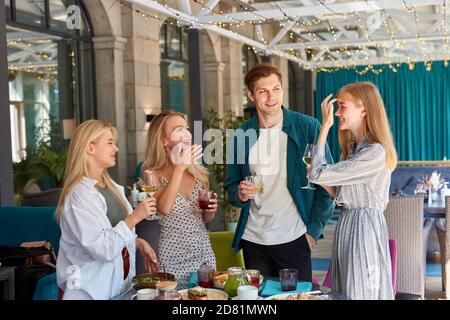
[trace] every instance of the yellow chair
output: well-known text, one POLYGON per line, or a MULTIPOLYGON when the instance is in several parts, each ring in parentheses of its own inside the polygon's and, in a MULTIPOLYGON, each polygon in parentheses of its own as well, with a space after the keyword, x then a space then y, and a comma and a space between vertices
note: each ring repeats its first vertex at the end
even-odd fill
POLYGON ((209 235, 212 248, 216 258, 217 271, 226 271, 230 267, 237 266, 245 268, 244 259, 242 249, 235 255, 233 251, 232 244, 234 233, 230 231, 224 231, 222 232, 210 232, 209 235))

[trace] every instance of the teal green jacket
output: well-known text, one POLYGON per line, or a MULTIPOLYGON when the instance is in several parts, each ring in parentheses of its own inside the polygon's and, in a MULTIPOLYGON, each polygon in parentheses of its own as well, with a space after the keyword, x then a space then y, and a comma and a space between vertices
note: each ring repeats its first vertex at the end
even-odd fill
MULTIPOLYGON (((323 238, 323 230, 334 210, 333 201, 327 192, 321 186, 315 186, 317 190, 300 189, 307 183, 306 172, 306 165, 301 161, 307 143, 316 143, 320 130, 320 124, 318 120, 300 113, 291 111, 283 107, 283 126, 282 131, 288 135, 287 148, 287 187, 298 209, 300 215, 307 228, 307 232, 316 239, 323 238)), ((229 200, 232 205, 241 208, 240 216, 233 241, 233 248, 235 252, 239 251, 241 240, 245 230, 249 215, 251 201, 241 202, 238 196, 238 185, 247 176, 251 175, 250 167, 248 162, 250 149, 256 141, 255 139, 237 139, 235 132, 230 139, 227 150, 227 173, 224 187, 228 193, 229 200)), ((257 115, 255 115, 239 128, 245 132, 249 129, 254 129, 258 139, 259 135, 259 125, 257 115)), ((329 149, 326 145, 326 157, 329 163, 334 163, 329 149)))

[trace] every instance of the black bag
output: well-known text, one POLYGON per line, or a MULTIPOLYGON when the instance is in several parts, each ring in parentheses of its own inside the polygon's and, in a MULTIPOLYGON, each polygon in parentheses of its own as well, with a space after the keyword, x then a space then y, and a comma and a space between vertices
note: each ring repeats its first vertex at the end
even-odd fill
POLYGON ((55 268, 45 264, 35 262, 41 257, 50 254, 51 256, 51 250, 45 247, 35 247, 31 248, 6 246, 0 246, 0 262, 2 266, 15 266, 15 300, 32 300, 36 287, 37 282, 43 277, 56 271, 55 268))
POLYGON ((4 266, 15 266, 32 265, 34 260, 39 257, 47 254, 51 254, 51 252, 48 248, 44 247, 38 247, 28 248, 24 247, 4 246, 0 246, 0 263, 4 266))

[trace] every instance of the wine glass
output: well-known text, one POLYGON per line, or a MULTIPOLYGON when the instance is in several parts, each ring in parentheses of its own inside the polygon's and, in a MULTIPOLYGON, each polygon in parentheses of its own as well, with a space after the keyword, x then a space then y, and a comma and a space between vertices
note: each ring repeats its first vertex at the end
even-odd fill
MULTIPOLYGON (((160 189, 160 183, 158 177, 154 171, 149 170, 145 170, 143 175, 143 179, 142 190, 147 193, 150 197, 153 197, 156 192, 160 189)), ((161 217, 156 214, 146 218, 146 220, 154 220, 161 219, 159 218, 161 217)))
MULTIPOLYGON (((311 163, 314 144, 307 144, 303 155, 302 160, 305 164, 306 165, 310 165, 311 163)), ((302 189, 305 189, 314 190, 317 188, 312 187, 309 180, 309 176, 307 185, 302 187, 302 189)))

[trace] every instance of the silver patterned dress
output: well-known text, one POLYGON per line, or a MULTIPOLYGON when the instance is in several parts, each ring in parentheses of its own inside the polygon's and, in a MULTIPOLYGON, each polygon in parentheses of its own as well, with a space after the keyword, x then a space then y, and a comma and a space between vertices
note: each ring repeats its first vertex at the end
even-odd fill
MULTIPOLYGON (((164 267, 166 271, 175 274, 177 278, 178 289, 184 289, 188 287, 188 281, 191 273, 196 271, 203 265, 207 265, 215 269, 216 265, 215 255, 212 249, 208 233, 203 216, 203 210, 199 208, 198 201, 198 191, 201 187, 200 182, 196 181, 195 187, 187 200, 179 193, 177 193, 176 199, 171 211, 168 215, 163 215, 159 222, 161 230, 158 248, 158 253, 160 265, 164 267)), ((167 180, 163 177, 162 182, 164 190, 168 184, 167 180)))
POLYGON ((345 294, 352 299, 363 300, 389 300, 394 299, 391 273, 391 262, 388 241, 388 233, 385 218, 383 213, 389 200, 389 189, 391 174, 386 167, 386 154, 382 144, 369 144, 363 139, 350 154, 346 160, 333 164, 328 164, 325 155, 325 150, 323 145, 314 146, 310 175, 310 181, 317 184, 328 186, 336 186, 336 203, 343 206, 343 211, 337 223, 332 251, 333 291, 345 294))

